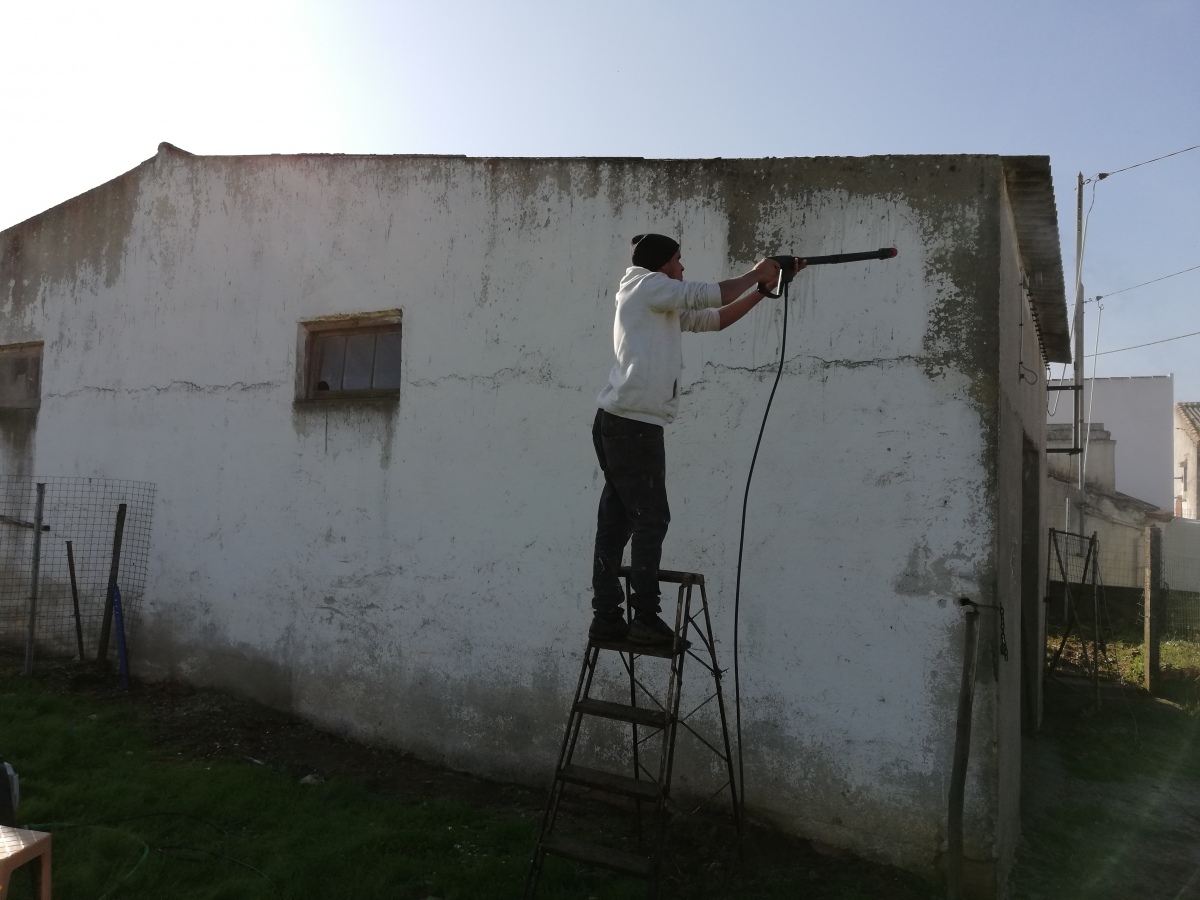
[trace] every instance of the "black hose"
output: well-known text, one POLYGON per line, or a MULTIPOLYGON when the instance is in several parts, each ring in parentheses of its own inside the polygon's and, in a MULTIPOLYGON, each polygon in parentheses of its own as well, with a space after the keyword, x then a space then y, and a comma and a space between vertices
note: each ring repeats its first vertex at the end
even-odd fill
POLYGON ((735 724, 737 744, 740 813, 744 813, 746 795, 742 746, 740 690, 739 646, 740 589, 748 499, 752 477, 770 409, 782 375, 786 353, 787 326, 789 310, 789 286, 795 273, 786 267, 794 264, 795 259, 804 260, 806 265, 838 264, 875 259, 893 259, 899 252, 894 248, 881 248, 874 251, 836 254, 812 257, 792 256, 771 257, 780 264, 780 294, 773 294, 762 288, 765 296, 775 299, 783 296, 783 326, 781 340, 779 365, 763 417, 747 477, 741 516, 737 569, 735 584, 733 663, 735 690, 735 724))
POLYGON ((735 585, 733 663, 735 687, 735 723, 737 743, 739 796, 741 808, 740 815, 743 821, 746 796, 744 776, 742 729, 741 730, 739 648, 738 635, 739 631, 740 589, 748 499, 752 477, 770 409, 783 371, 786 349, 787 325, 789 309, 789 298, 788 283, 786 279, 782 285, 783 307, 783 326, 778 370, 766 406, 748 473, 742 507, 738 557, 735 585))

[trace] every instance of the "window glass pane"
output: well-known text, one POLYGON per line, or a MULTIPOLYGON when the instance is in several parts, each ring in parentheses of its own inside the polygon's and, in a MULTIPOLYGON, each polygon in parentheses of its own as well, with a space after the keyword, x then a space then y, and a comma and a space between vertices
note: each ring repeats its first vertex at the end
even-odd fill
POLYGON ((351 335, 346 338, 346 359, 342 386, 342 390, 361 390, 370 388, 375 352, 375 334, 362 334, 360 335, 351 335))
POLYGON ((373 387, 378 388, 399 388, 401 384, 401 332, 381 332, 376 336, 373 387))
POLYGON ((342 390, 342 375, 345 353, 345 336, 321 336, 315 340, 315 351, 317 355, 317 375, 314 387, 316 392, 342 390))

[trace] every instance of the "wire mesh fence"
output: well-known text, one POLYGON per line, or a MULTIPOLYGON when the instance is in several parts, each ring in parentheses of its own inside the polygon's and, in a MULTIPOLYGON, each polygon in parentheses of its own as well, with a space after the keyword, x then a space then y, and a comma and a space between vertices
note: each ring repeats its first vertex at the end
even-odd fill
POLYGON ((1051 673, 1060 670, 1083 674, 1094 680, 1100 677, 1100 661, 1104 655, 1105 618, 1101 594, 1099 542, 1095 535, 1084 535, 1051 529, 1049 534, 1046 600, 1048 604, 1047 615, 1047 668, 1051 673))
POLYGON ((1100 628, 1103 635, 1134 641, 1142 634, 1144 626, 1144 601, 1145 561, 1143 528, 1111 524, 1103 532, 1098 533, 1095 551, 1097 562, 1098 601, 1096 608, 1100 618, 1100 628))
POLYGON ((1174 519, 1164 527, 1162 543, 1163 617, 1162 627, 1164 635, 1192 641, 1200 641, 1200 523, 1193 520, 1174 519))
POLYGON ((138 626, 145 590, 155 489, 153 483, 77 477, 40 477, 0 475, 0 641, 9 646, 24 647, 29 633, 31 600, 34 596, 35 546, 38 550, 34 642, 39 651, 62 655, 79 655, 81 642, 84 658, 95 658, 103 629, 119 507, 126 504, 116 571, 127 637, 132 638, 138 626), (40 534, 36 528, 38 484, 44 484, 40 534))

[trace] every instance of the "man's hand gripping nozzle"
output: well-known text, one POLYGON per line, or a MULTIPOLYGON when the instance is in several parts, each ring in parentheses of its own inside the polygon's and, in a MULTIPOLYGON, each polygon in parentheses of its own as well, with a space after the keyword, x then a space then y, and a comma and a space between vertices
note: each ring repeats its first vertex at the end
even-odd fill
POLYGON ((772 293, 765 288, 762 289, 765 296, 775 299, 782 295, 784 288, 792 282, 794 275, 807 266, 816 265, 838 264, 877 259, 883 260, 896 257, 898 253, 897 248, 880 248, 879 250, 863 252, 836 254, 812 257, 790 256, 775 256, 769 257, 780 265, 780 279, 776 288, 779 293, 772 293))

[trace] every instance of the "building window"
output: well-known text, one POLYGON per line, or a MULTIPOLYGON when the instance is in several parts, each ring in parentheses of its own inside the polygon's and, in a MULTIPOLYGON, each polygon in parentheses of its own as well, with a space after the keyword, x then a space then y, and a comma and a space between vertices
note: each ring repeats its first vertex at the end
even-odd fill
POLYGON ((402 330, 399 311, 322 319, 301 323, 304 362, 301 400, 327 400, 395 397, 399 395, 402 378, 402 330))
POLYGON ((0 346, 0 409, 35 409, 39 407, 43 346, 42 342, 0 346))

